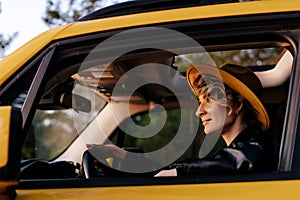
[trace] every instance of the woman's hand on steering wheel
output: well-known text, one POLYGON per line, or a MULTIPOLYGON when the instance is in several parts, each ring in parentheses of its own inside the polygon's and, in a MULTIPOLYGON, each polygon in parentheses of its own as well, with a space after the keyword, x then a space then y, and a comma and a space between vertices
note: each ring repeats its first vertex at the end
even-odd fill
POLYGON ((100 157, 105 159, 111 157, 115 159, 123 160, 128 152, 121 148, 120 148, 115 145, 107 144, 87 144, 86 147, 91 150, 91 154, 96 153, 96 155, 100 155, 100 157))

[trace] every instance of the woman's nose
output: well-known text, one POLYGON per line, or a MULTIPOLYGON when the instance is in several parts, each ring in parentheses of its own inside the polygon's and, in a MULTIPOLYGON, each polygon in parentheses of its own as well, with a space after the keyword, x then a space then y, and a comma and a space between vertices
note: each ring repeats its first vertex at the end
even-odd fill
POLYGON ((204 103, 200 103, 197 109, 195 114, 197 115, 195 116, 202 117, 204 115, 205 115, 206 112, 204 108, 204 103))

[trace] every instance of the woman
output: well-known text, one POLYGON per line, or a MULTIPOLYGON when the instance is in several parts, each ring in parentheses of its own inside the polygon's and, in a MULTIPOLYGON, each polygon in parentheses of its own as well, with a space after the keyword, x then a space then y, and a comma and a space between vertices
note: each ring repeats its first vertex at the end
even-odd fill
POLYGON ((201 119, 205 134, 220 134, 226 144, 219 150, 211 156, 205 158, 189 160, 171 165, 172 170, 161 170, 156 176, 194 175, 212 173, 246 173, 268 171, 276 169, 276 160, 271 141, 265 133, 269 126, 269 120, 268 115, 263 105, 259 99, 261 97, 262 89, 261 83, 255 74, 247 68, 232 64, 225 64, 218 69, 211 66, 201 65, 190 66, 187 72, 187 79, 192 89, 199 101, 199 106, 195 114, 201 119))

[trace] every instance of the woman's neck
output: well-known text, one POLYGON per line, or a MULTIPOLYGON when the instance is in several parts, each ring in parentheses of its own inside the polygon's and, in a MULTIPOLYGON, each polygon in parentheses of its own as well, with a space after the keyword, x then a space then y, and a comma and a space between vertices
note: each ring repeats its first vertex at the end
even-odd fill
POLYGON ((248 126, 244 123, 242 123, 242 121, 241 116, 238 116, 232 125, 233 126, 228 127, 223 129, 222 136, 225 142, 228 147, 234 139, 238 136, 240 132, 246 128, 248 126))

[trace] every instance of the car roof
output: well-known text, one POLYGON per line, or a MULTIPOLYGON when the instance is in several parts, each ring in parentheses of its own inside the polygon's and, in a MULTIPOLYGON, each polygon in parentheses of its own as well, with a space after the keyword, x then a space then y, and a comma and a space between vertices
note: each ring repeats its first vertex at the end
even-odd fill
POLYGON ((254 1, 252 0, 184 0, 186 1, 178 0, 133 0, 116 4, 99 9, 79 19, 78 21, 83 21, 103 18, 124 15, 146 12, 164 10, 179 8, 183 8, 195 6, 200 6, 220 4, 239 2, 254 1))

